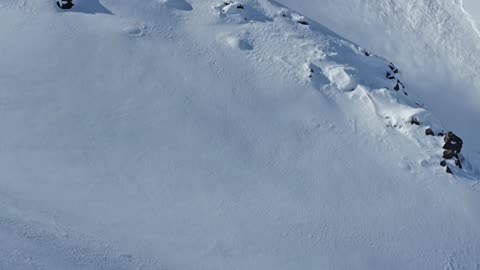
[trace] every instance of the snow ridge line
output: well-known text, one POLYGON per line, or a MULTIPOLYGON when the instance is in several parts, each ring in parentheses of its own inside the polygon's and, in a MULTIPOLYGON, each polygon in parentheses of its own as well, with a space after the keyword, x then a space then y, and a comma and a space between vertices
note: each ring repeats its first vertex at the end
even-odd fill
POLYGON ((473 18, 471 14, 465 9, 464 5, 463 0, 458 0, 458 3, 461 11, 465 16, 467 20, 471 25, 473 30, 477 35, 480 39, 480 30, 477 23, 473 18))
POLYGON ((394 64, 337 35, 333 35, 326 29, 314 21, 271 0, 237 1, 226 0, 213 7, 224 23, 238 24, 238 30, 223 38, 230 47, 246 51, 255 59, 262 59, 271 54, 271 47, 258 41, 273 40, 275 44, 285 43, 282 49, 275 51, 275 59, 279 59, 281 64, 286 65, 283 70, 290 70, 291 79, 299 80, 306 79, 315 88, 322 91, 349 93, 363 91, 373 100, 377 103, 375 113, 386 120, 386 126, 396 128, 415 141, 429 153, 434 153, 435 162, 445 168, 446 172, 463 176, 468 179, 477 179, 475 169, 459 152, 452 157, 441 153, 447 144, 447 133, 438 120, 420 103, 413 100, 411 94, 406 92, 406 88, 400 77, 400 71, 394 64), (433 136, 428 143, 419 138, 426 136, 433 136), (291 48, 297 49, 292 52, 291 48))

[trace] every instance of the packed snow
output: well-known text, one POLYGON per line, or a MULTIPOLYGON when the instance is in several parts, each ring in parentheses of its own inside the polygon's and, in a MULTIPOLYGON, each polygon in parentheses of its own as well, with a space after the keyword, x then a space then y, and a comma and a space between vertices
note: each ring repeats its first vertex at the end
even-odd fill
POLYGON ((389 2, 348 11, 357 0, 313 1, 223 0, 76 0, 73 9, 60 10, 52 0, 3 0, 0 4, 1 61, 0 70, 0 170, 0 269, 439 269, 476 269, 480 264, 480 157, 478 95, 478 59, 469 58, 478 52, 471 23, 468 32, 461 9, 440 9, 429 1, 415 1, 416 5, 389 2), (464 139, 460 167, 451 160, 441 167, 445 132, 452 130, 464 139), (396 23, 385 24, 383 29, 373 30, 381 18, 362 16, 390 10, 413 13, 409 26, 395 28, 396 23), (407 30, 423 24, 439 31, 454 31, 435 40, 436 32, 413 34, 407 30), (390 31, 398 30, 402 45, 395 42, 390 31), (432 22, 422 21, 423 13, 426 9, 432 22), (442 54, 446 49, 453 49, 455 57, 442 54), (454 28, 434 27, 440 21, 454 28), (346 40, 326 26, 359 43, 346 40), (431 73, 422 70, 431 64, 431 73), (454 172, 447 175, 446 166, 454 172))

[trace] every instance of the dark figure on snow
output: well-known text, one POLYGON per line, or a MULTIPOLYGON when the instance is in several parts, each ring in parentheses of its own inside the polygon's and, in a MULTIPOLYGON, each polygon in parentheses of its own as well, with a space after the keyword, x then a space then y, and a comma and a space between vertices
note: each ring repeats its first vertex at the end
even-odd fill
POLYGON ((57 2, 56 2, 58 7, 62 9, 70 9, 74 6, 73 1, 74 0, 57 0, 57 2))

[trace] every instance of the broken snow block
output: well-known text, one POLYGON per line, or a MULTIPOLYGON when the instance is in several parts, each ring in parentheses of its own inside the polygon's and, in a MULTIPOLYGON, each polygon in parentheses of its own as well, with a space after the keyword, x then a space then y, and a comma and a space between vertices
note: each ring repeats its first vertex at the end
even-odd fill
POLYGON ((445 144, 443 147, 443 149, 451 150, 455 153, 460 153, 463 145, 463 140, 452 132, 449 132, 445 135, 444 140, 445 144))
POLYGON ((445 159, 452 159, 455 155, 455 153, 451 150, 444 150, 442 157, 445 159))
POLYGON ((444 167, 448 164, 447 163, 445 160, 442 160, 440 163, 441 166, 444 167))
POLYGON ((459 159, 456 159, 455 161, 455 165, 460 169, 462 169, 462 165, 459 159))
POLYGON ((446 169, 446 173, 454 175, 453 174, 453 173, 451 169, 447 166, 446 169))
POLYGON ((420 121, 415 117, 411 117, 413 118, 410 120, 410 124, 415 125, 421 125, 420 121))
POLYGON ((395 77, 392 73, 388 72, 387 71, 386 78, 390 80, 396 79, 395 78, 395 77))
POLYGON ((429 129, 426 129, 425 134, 428 136, 434 136, 434 132, 431 128, 427 128, 429 129))

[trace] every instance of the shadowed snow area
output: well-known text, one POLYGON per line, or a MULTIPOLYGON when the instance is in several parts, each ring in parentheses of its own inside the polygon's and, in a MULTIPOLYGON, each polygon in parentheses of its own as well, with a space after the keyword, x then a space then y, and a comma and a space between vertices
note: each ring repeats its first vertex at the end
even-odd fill
POLYGON ((73 9, 68 10, 68 12, 78 12, 90 14, 108 14, 112 15, 112 12, 105 7, 100 1, 101 0, 78 0, 74 1, 75 5, 73 9))
MULTIPOLYGON (((360 45, 348 41, 307 16, 272 0, 223 1, 219 0, 105 0, 82 2, 91 12, 76 6, 69 12, 58 12, 49 0, 27 1, 5 0, 0 3, 0 58, 0 269, 262 269, 475 269, 480 263, 480 205, 479 172, 480 151, 473 132, 477 132, 473 89, 465 87, 475 82, 449 72, 456 69, 465 77, 476 69, 474 58, 469 69, 461 69, 453 59, 434 52, 428 56, 399 50, 400 61, 387 61, 389 39, 380 47, 360 45), (460 167, 452 160, 445 161, 453 176, 441 166, 444 143, 444 131, 458 131, 464 140, 460 167), (420 78, 421 59, 441 64, 433 77, 420 78), (453 122, 454 117, 437 108, 445 99, 452 102, 460 123, 453 122), (450 83, 463 81, 453 99, 444 83, 450 83)), ((333 7, 325 0, 326 23, 334 17, 347 23, 363 15, 333 7)), ((351 24, 359 34, 365 29, 365 39, 382 40, 362 24, 351 24)), ((413 8, 388 2, 392 9, 413 8)), ((414 38, 404 45, 412 50, 414 38)), ((430 35, 417 41, 426 44, 430 35)))
POLYGON ((187 1, 183 0, 158 0, 158 1, 166 6, 166 7, 173 8, 181 10, 185 10, 188 11, 193 9, 192 7, 187 1))
POLYGON ((476 24, 477 29, 477 31, 480 26, 480 2, 475 0, 462 0, 461 2, 465 10, 471 17, 475 24, 476 24))

